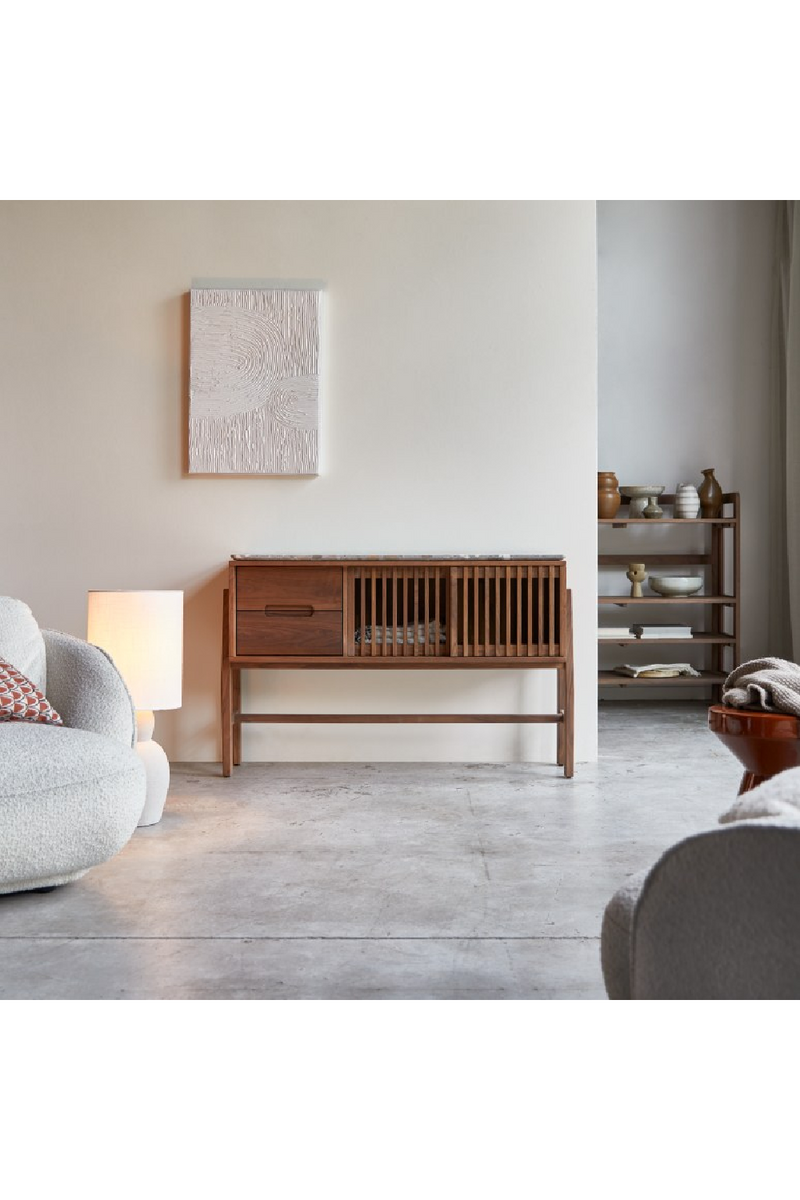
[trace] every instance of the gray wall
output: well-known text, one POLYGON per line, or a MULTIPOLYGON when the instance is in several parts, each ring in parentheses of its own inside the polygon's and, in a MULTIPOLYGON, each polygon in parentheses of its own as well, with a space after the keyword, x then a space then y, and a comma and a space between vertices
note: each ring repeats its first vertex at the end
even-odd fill
MULTIPOLYGON (((598 469, 615 471, 621 483, 663 483, 672 492, 680 481, 700 483, 704 467, 713 466, 724 491, 739 491, 742 505, 742 652, 745 659, 765 653, 768 582, 768 457, 769 351, 775 202, 611 202, 598 203, 599 402, 598 469)), ((641 559, 655 542, 649 530, 641 529, 603 537, 607 552, 625 552, 639 542, 641 559)), ((618 587, 605 575, 600 589, 612 594, 618 587)))

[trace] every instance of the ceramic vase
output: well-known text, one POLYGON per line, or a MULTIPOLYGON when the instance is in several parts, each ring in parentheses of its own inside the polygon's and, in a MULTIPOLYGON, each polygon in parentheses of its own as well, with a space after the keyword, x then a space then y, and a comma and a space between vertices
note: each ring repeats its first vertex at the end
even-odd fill
POLYGON ((719 517, 722 506, 722 490, 714 474, 714 467, 702 471, 704 478, 698 492, 701 508, 701 516, 705 518, 714 518, 719 517))
POLYGON ((642 588, 641 585, 647 577, 644 563, 630 563, 626 576, 631 583, 630 598, 639 599, 643 598, 642 588))
POLYGON ((616 516, 621 504, 621 498, 617 478, 614 472, 598 472, 598 517, 602 519, 610 519, 616 516))
POLYGON ((697 488, 689 483, 680 483, 677 487, 675 496, 674 513, 674 519, 696 519, 700 511, 700 499, 697 488))
POLYGON ((643 517, 650 519, 657 519, 663 517, 663 511, 658 504, 658 498, 654 496, 648 499, 648 502, 642 513, 643 517))

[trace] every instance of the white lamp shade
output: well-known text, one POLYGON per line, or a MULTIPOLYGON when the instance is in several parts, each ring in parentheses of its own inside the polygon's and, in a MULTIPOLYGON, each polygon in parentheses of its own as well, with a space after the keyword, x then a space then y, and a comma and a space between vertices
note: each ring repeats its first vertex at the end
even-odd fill
POLYGON ((91 591, 88 595, 88 641, 108 651, 130 690, 136 710, 155 711, 180 707, 182 702, 183 618, 183 591, 91 591))

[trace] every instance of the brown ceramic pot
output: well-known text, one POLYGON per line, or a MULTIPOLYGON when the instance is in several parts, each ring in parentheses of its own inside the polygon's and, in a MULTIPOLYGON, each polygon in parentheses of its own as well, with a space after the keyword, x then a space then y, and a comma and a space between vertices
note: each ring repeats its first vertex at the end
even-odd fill
POLYGON ((722 490, 714 474, 714 467, 702 471, 704 478, 702 483, 698 490, 701 505, 700 516, 706 518, 714 518, 719 517, 722 507, 722 490))
POLYGON ((615 517, 621 505, 621 498, 617 478, 614 472, 598 472, 598 518, 609 519, 615 517))

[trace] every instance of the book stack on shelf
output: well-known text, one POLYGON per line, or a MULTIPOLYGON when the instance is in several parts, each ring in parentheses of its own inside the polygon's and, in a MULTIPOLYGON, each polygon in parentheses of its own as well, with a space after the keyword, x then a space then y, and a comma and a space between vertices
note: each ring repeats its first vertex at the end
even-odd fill
POLYGON ((598 639, 623 640, 628 640, 633 636, 630 624, 618 624, 612 625, 600 625, 598 628, 598 639))
POLYGON ((671 640, 680 639, 689 639, 693 637, 692 626, 684 624, 668 624, 651 623, 647 624, 632 624, 630 633, 641 640, 648 640, 667 639, 671 640))

